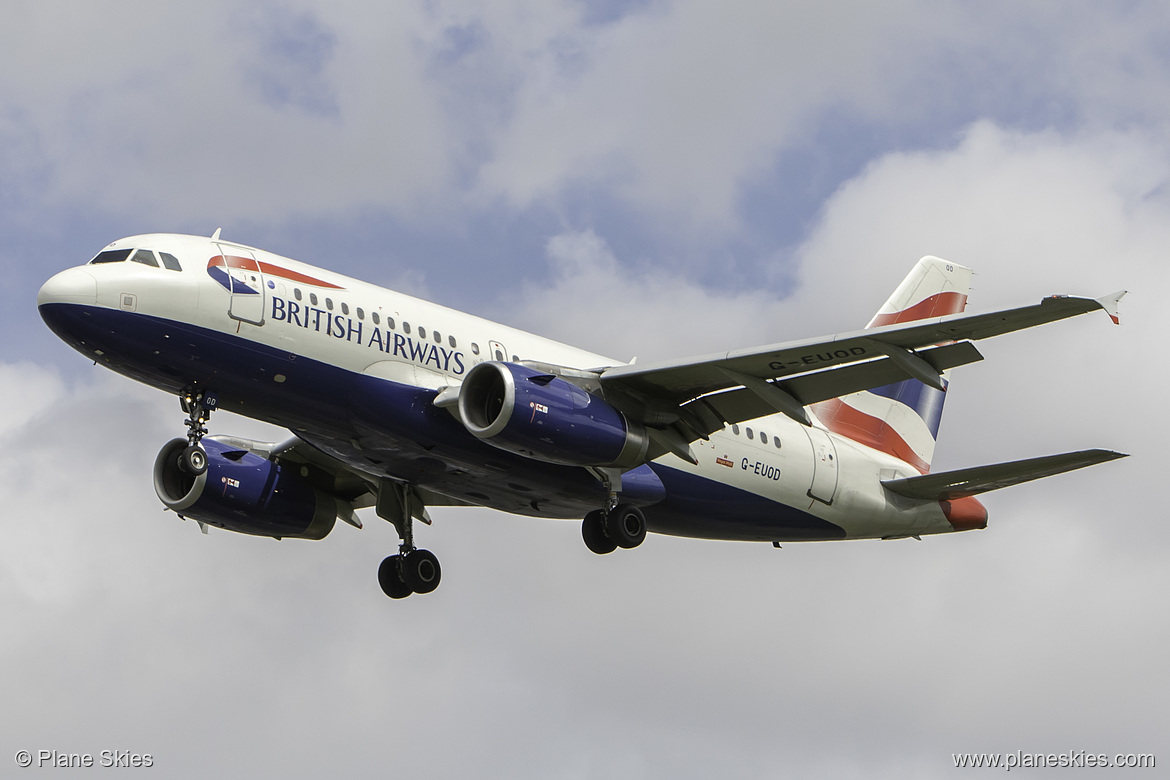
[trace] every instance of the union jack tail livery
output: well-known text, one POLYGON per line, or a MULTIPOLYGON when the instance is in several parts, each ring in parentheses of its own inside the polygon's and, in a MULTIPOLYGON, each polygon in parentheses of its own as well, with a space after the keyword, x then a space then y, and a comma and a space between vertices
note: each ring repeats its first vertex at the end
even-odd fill
MULTIPOLYGON (((815 404, 811 407, 818 419, 832 432, 897 457, 923 474, 929 471, 937 437, 946 393, 915 378, 815 404)), ((963 313, 966 305, 973 270, 929 255, 921 259, 867 325, 867 329, 963 313)), ((942 372, 941 385, 947 386, 949 372, 942 372)))

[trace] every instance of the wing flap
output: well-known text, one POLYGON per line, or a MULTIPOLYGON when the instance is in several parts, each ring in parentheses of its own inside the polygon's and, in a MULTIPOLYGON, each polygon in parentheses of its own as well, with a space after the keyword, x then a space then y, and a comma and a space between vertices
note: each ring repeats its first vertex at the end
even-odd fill
POLYGON ((906 497, 928 500, 954 500, 1082 468, 1127 456, 1122 453, 1107 450, 1094 449, 1068 453, 900 479, 882 481, 882 485, 893 492, 906 497))

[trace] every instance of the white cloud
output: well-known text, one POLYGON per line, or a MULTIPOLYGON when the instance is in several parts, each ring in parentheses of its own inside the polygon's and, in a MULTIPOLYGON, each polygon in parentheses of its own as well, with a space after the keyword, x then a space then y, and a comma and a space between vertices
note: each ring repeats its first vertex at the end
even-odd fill
MULTIPOLYGON (((604 28, 549 37, 514 94, 515 110, 495 133, 492 155, 481 170, 481 187, 522 207, 590 186, 602 188, 648 219, 664 234, 721 235, 743 229, 741 201, 748 186, 769 180, 777 154, 812 148, 831 155, 821 134, 862 145, 875 143, 863 134, 917 137, 991 111, 1026 127, 1037 121, 1112 130, 1118 118, 1160 121, 1166 103, 1166 69, 1157 30, 1164 28, 1165 7, 1143 3, 1125 11, 1091 7, 1072 14, 1065 5, 981 5, 976 13, 960 4, 886 3, 836 3, 802 6, 744 2, 720 5, 685 3, 657 6, 604 28), (556 67, 567 37, 574 67, 556 67)), ((768 182, 771 187, 802 187, 804 182, 768 182)))
POLYGON ((0 409, 4 413, 0 420, 0 437, 8 436, 24 427, 31 421, 50 410, 61 399, 65 391, 61 378, 55 370, 30 362, 9 363, 0 361, 0 409))
MULTIPOLYGON (((906 31, 907 6, 779 6, 767 2, 729 5, 676 4, 631 16, 609 27, 580 33, 571 38, 585 63, 579 68, 559 70, 547 66, 520 85, 514 114, 496 141, 494 158, 482 170, 481 184, 488 192, 500 192, 520 206, 559 194, 563 187, 583 182, 604 185, 649 217, 670 218, 673 229, 689 231, 697 227, 734 227, 738 221, 735 210, 743 184, 771 165, 773 154, 794 142, 828 101, 859 102, 881 86, 876 74, 890 64, 883 50, 906 31)), ((543 58, 554 61, 560 38, 549 39, 543 58)), ((896 65, 890 79, 903 78, 896 65)))
POLYGON ((15 5, 0 36, 0 121, 5 179, 22 183, 22 202, 61 207, 100 201, 107 212, 149 221, 250 219, 285 223, 303 214, 349 216, 373 211, 435 226, 462 214, 563 206, 584 190, 639 215, 655 233, 689 238, 727 235, 744 227, 740 201, 750 185, 798 186, 767 181, 778 154, 824 145, 821 134, 914 134, 913 128, 967 121, 961 102, 1006 112, 1013 121, 1030 110, 1090 126, 1162 116, 1166 73, 1156 34, 1164 9, 1153 3, 1122 11, 994 6, 973 15, 961 6, 905 1, 881 5, 846 2, 804 7, 762 2, 649 4, 603 25, 586 25, 578 3, 386 6, 302 2, 245 9, 214 3, 189 8, 125 2, 94 7, 40 2, 15 5), (986 76, 959 64, 978 59, 986 76))
POLYGON ((672 270, 659 268, 640 269, 623 266, 602 238, 591 230, 563 232, 547 241, 547 254, 552 273, 547 284, 523 284, 515 299, 508 299, 499 307, 507 312, 507 322, 625 361, 639 355, 643 361, 699 354, 778 341, 781 333, 773 313, 782 304, 768 291, 713 293, 672 270))
POLYGON ((71 4, 67 14, 50 4, 29 4, 5 29, 1 89, 9 101, 10 134, 34 136, 51 175, 37 194, 44 205, 100 200, 110 212, 148 213, 156 220, 207 218, 287 219, 299 213, 325 213, 377 203, 410 213, 419 200, 433 193, 451 172, 443 147, 446 133, 412 47, 419 18, 410 8, 395 6, 376 11, 341 6, 326 13, 309 5, 252 15, 228 4, 183 9, 152 4, 91 6, 71 4))
POLYGON ((850 288, 868 292, 893 263, 908 263, 922 254, 935 254, 974 267, 978 275, 972 303, 979 302, 984 280, 1011 278, 1011 285, 998 286, 1007 294, 1028 296, 1056 292, 1086 293, 1119 280, 1123 273, 1160 271, 1151 254, 1165 237, 1160 218, 1168 205, 1164 187, 1170 174, 1167 140, 1138 132, 1073 135, 1011 132, 983 121, 972 126, 953 150, 891 154, 874 161, 862 174, 841 188, 826 205, 825 215, 802 248, 806 294, 815 298, 852 294, 850 288), (856 259, 865 275, 858 285, 842 285, 832 265, 856 259))

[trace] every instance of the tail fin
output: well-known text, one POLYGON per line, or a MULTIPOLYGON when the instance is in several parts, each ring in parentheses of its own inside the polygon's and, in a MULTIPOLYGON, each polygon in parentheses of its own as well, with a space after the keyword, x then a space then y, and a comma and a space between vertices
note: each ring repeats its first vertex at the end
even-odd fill
MULTIPOLYGON (((810 409, 831 432, 895 456, 912 466, 921 473, 929 472, 946 394, 913 378, 898 383, 815 404, 810 409)), ((971 269, 928 256, 921 259, 867 325, 871 328, 961 313, 965 308, 972 273, 971 269)), ((947 373, 943 374, 943 385, 947 385, 947 373)))

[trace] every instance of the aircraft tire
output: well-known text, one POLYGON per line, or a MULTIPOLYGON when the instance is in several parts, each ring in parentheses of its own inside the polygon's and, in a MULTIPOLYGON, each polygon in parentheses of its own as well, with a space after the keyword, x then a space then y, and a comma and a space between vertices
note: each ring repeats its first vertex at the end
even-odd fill
POLYGON ((197 445, 188 445, 179 456, 178 465, 181 470, 194 476, 199 476, 207 471, 208 463, 207 455, 203 448, 197 445))
POLYGON ((392 599, 400 599, 411 595, 414 591, 401 579, 401 569, 399 563, 400 556, 394 555, 384 559, 379 568, 378 575, 379 583, 384 593, 392 599))
POLYGON ((402 579, 413 592, 421 594, 430 593, 438 587, 441 577, 441 569, 436 556, 428 550, 416 549, 405 554, 402 559, 402 579))
POLYGON ((646 521, 643 513, 639 508, 631 504, 620 504, 612 510, 607 519, 606 525, 607 535, 620 547, 624 549, 631 549, 638 546, 644 541, 647 531, 646 521))
POLYGON ((605 513, 599 509, 587 514, 582 523, 582 537, 588 549, 594 553, 600 555, 611 553, 617 548, 617 543, 608 537, 605 530, 605 513))

